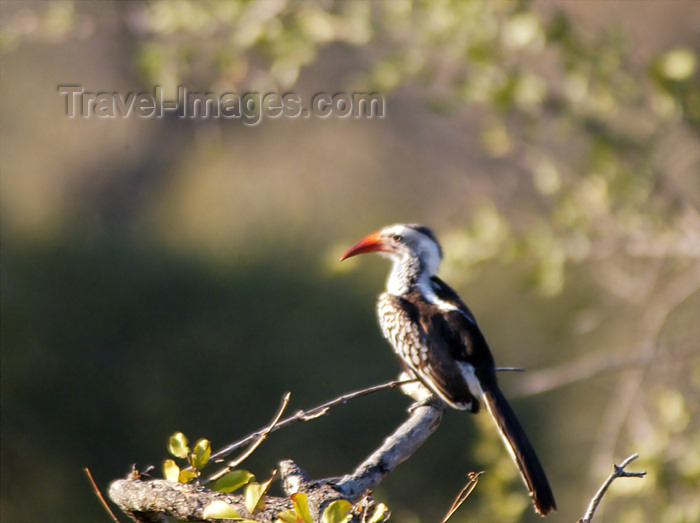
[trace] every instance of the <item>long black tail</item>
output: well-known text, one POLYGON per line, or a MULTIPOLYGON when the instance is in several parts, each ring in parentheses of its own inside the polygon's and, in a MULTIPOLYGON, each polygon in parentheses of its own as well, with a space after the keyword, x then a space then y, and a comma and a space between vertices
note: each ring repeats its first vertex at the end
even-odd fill
POLYGON ((537 513, 544 516, 556 509, 554 497, 544 471, 536 454, 514 412, 501 392, 496 386, 492 390, 484 391, 483 398, 487 408, 495 422, 502 438, 509 452, 513 458, 528 489, 533 499, 534 506, 537 513))

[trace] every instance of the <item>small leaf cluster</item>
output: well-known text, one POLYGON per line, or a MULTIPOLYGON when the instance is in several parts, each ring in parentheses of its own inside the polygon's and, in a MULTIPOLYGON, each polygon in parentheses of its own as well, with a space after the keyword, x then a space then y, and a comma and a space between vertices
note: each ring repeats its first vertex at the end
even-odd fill
MULTIPOLYGON (((293 503, 293 508, 278 514, 275 523, 313 523, 308 504, 307 494, 299 492, 290 496, 293 503)), ((348 500, 338 499, 327 505, 321 516, 320 523, 347 523, 353 519, 352 505, 348 500)), ((387 506, 382 503, 378 503, 373 512, 368 519, 362 520, 366 523, 382 523, 388 520, 390 513, 387 506)))
MULTIPOLYGON (((211 445, 209 440, 202 438, 197 441, 191 451, 188 439, 182 432, 178 432, 169 437, 167 448, 170 454, 176 458, 186 460, 188 467, 182 468, 172 459, 166 459, 163 464, 163 474, 165 479, 175 482, 188 483, 194 479, 201 477, 201 471, 208 462, 211 455, 211 445)), ((267 490, 273 478, 261 485, 255 482, 255 476, 247 470, 230 470, 216 479, 211 490, 226 493, 231 493, 246 485, 245 497, 247 505, 251 514, 259 504, 262 497, 267 490)))
MULTIPOLYGON (((290 495, 293 507, 276 515, 275 523, 313 523, 307 495, 301 492, 290 495)), ((252 481, 246 485, 244 495, 246 508, 251 515, 261 510, 265 505, 264 497, 270 485, 275 478, 275 473, 269 480, 262 484, 252 481)), ((339 499, 331 502, 324 510, 320 518, 320 523, 347 523, 353 519, 352 505, 348 500, 339 499)), ((221 500, 215 500, 207 506, 203 512, 204 519, 225 519, 249 523, 253 521, 243 517, 229 504, 221 500)), ((388 520, 390 512, 384 503, 380 503, 375 508, 371 516, 364 521, 367 523, 382 523, 388 520)), ((233 471, 229 474, 240 473, 245 471, 233 471)))
MULTIPOLYGON (((208 464, 211 453, 211 446, 209 440, 202 438, 190 450, 188 438, 180 431, 169 437, 167 448, 170 454, 176 458, 186 461, 187 467, 182 468, 172 459, 166 459, 163 464, 163 475, 166 480, 182 483, 188 483, 194 479, 200 478, 203 467, 208 464)), ((277 474, 276 470, 267 481, 260 483, 255 481, 255 477, 250 471, 237 469, 229 471, 217 478, 212 485, 212 490, 224 493, 231 493, 244 487, 243 496, 246 509, 252 515, 264 508, 266 495, 277 474)), ((278 514, 275 523, 313 523, 306 494, 300 492, 290 495, 293 507, 278 514)), ((205 519, 222 519, 250 523, 255 522, 242 516, 229 504, 222 500, 215 500, 206 507, 201 516, 205 519)), ((332 502, 326 507, 321 516, 321 523, 346 523, 352 519, 352 505, 349 501, 340 499, 332 502)), ((378 503, 366 523, 381 523, 388 520, 391 511, 382 503, 378 503)))
POLYGON ((182 432, 177 432, 170 437, 168 443, 168 450, 171 455, 177 458, 187 461, 189 468, 182 468, 172 459, 166 459, 163 464, 163 472, 165 479, 175 482, 187 483, 201 476, 201 470, 207 463, 211 454, 211 446, 209 441, 205 439, 199 439, 191 451, 187 437, 182 432))
MULTIPOLYGON (((255 481, 253 474, 244 470, 233 470, 225 474, 214 483, 213 490, 227 493, 231 493, 240 488, 245 486, 244 493, 244 503, 247 510, 251 515, 256 513, 264 507, 264 497, 268 490, 276 475, 276 472, 265 482, 261 484, 255 481)), ((229 504, 222 500, 215 500, 205 508, 202 515, 204 519, 222 519, 238 521, 245 523, 254 523, 254 521, 246 518, 241 515, 229 504)))

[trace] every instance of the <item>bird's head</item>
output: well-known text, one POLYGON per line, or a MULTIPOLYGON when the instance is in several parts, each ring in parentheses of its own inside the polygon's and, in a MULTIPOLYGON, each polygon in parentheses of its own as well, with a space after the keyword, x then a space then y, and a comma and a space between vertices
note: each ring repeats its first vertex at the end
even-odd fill
POLYGON ((404 264, 413 266, 422 273, 430 277, 437 272, 442 256, 442 250, 437 240, 431 230, 425 226, 414 224, 398 224, 385 227, 378 232, 368 235, 348 249, 341 257, 341 261, 356 255, 369 252, 378 252, 391 259, 395 264, 404 264))

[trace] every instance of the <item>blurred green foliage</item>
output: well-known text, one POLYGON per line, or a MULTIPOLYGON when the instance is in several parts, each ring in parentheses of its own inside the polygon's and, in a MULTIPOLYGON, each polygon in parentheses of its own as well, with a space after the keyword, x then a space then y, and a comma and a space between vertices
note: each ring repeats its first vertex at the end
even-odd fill
MULTIPOLYGON (((118 7, 118 38, 134 41, 129 61, 144 86, 162 85, 168 94, 181 82, 201 90, 283 90, 298 87, 307 68, 328 66, 340 52, 350 64, 343 89, 376 90, 387 96, 417 88, 422 103, 447 119, 473 118, 483 154, 516 170, 516 191, 498 188, 475 195, 475 202, 441 236, 446 256, 443 272, 447 280, 484 298, 486 333, 509 330, 500 314, 505 306, 488 304, 493 295, 525 304, 508 357, 515 360, 526 347, 530 366, 577 361, 592 353, 624 356, 628 363, 603 378, 595 374, 517 407, 554 481, 562 518, 579 516, 613 461, 639 451, 637 466, 650 472, 643 481, 617 480, 604 502, 608 520, 682 523, 700 520, 698 309, 700 241, 699 180, 700 89, 697 50, 684 42, 648 58, 635 55, 635 42, 614 22, 597 33, 586 32, 569 13, 528 2, 494 1, 200 1, 127 2, 118 7)), ((176 430, 211 435, 216 447, 264 425, 284 390, 291 390, 296 407, 312 405, 335 394, 384 380, 397 371, 370 315, 378 280, 357 274, 328 279, 319 251, 332 251, 339 238, 235 250, 214 260, 173 249, 117 220, 107 232, 78 213, 50 238, 4 227, 2 257, 2 520, 95 520, 103 515, 80 476, 80 467, 89 464, 100 484, 125 473, 135 460, 140 465, 161 461, 163 436, 176 430)), ((432 441, 382 485, 377 494, 402 522, 435 521, 444 514, 469 469, 486 471, 475 491, 451 521, 534 521, 513 465, 484 418, 478 418, 479 435, 472 435, 460 413, 448 415, 432 441)), ((317 477, 346 473, 395 426, 405 402, 394 393, 349 404, 326 419, 276 435, 252 456, 250 468, 263 472, 289 456, 317 477)), ((17 8, 0 22, 0 50, 8 56, 27 42, 60 46, 99 31, 99 14, 85 3, 53 2, 17 8)), ((128 213, 117 198, 117 213, 128 213)))
MULTIPOLYGON (((427 104, 441 112, 459 113, 464 106, 480 106, 483 150, 496 157, 513 156, 530 174, 540 210, 537 222, 521 221, 502 206, 493 206, 503 228, 500 235, 483 234, 490 256, 464 246, 459 249, 461 268, 514 255, 535 261, 530 281, 549 294, 563 291, 565 264, 599 258, 612 244, 625 245, 644 237, 637 247, 643 253, 660 250, 671 258, 684 255, 689 243, 697 241, 694 200, 687 201, 663 180, 679 177, 662 144, 668 135, 677 135, 684 147, 696 146, 700 128, 700 85, 696 53, 690 48, 674 48, 644 64, 633 60, 634 43, 615 24, 594 37, 578 30, 570 17, 557 9, 544 15, 526 1, 464 2, 460 1, 414 2, 406 0, 378 3, 367 0, 348 2, 274 0, 261 2, 200 2, 164 0, 148 3, 130 13, 131 27, 141 38, 136 57, 147 84, 162 85, 168 93, 184 82, 213 90, 222 86, 239 90, 287 89, 295 84, 302 68, 317 58, 323 46, 340 45, 365 49, 364 66, 347 87, 360 87, 386 93, 413 82, 423 87, 427 104)), ((466 226, 453 237, 471 243, 466 226)))

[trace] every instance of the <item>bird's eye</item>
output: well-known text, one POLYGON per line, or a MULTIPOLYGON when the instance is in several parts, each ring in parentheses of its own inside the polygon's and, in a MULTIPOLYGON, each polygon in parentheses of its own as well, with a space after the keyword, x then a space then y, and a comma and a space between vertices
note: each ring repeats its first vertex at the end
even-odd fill
POLYGON ((400 235, 397 234, 392 237, 392 239, 396 242, 401 242, 403 239, 404 238, 400 235))

